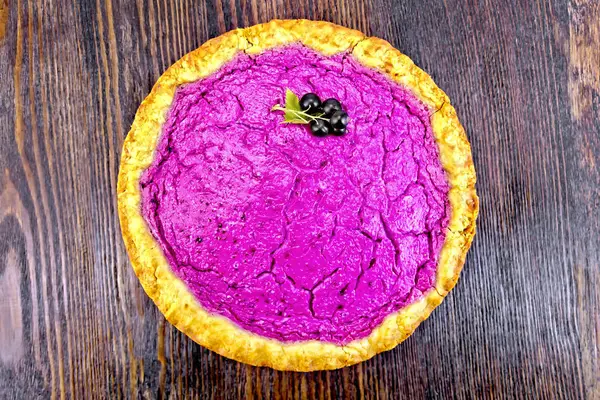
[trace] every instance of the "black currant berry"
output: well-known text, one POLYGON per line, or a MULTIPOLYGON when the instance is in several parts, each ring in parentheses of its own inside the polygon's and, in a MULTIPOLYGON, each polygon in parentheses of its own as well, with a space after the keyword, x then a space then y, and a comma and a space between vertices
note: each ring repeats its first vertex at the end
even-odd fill
POLYGON ((325 100, 322 104, 323 112, 327 118, 331 117, 336 111, 338 111, 342 110, 342 107, 339 101, 333 98, 332 98, 325 100))
POLYGON ((347 126, 348 122, 348 116, 346 112, 341 110, 340 111, 336 111, 331 117, 329 122, 333 128, 344 128, 347 126))
POLYGON ((319 110, 321 106, 321 102, 319 98, 316 94, 312 93, 304 94, 300 100, 300 106, 301 110, 310 113, 310 114, 315 113, 319 110))
POLYGON ((320 137, 324 137, 328 135, 331 129, 329 123, 323 120, 320 119, 310 120, 310 125, 311 131, 314 135, 320 137))
POLYGON ((330 130, 330 134, 331 133, 336 136, 343 136, 346 132, 346 128, 344 127, 340 127, 336 128, 334 127, 330 130))

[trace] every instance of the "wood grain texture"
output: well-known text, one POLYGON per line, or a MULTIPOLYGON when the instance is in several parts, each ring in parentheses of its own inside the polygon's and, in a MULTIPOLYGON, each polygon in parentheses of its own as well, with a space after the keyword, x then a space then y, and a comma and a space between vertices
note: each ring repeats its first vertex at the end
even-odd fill
POLYGON ((600 398, 600 2, 593 0, 427 0, 398 2, 390 0, 134 0, 0 0, 0 399, 61 398, 429 398, 600 398), (179 57, 226 30, 279 18, 326 19, 388 40, 426 70, 450 96, 469 135, 473 148, 482 205, 477 235, 458 286, 416 333, 398 348, 359 365, 331 372, 287 373, 251 367, 231 361, 198 346, 167 323, 141 289, 124 250, 117 217, 115 189, 121 145, 138 106, 160 74, 179 57))

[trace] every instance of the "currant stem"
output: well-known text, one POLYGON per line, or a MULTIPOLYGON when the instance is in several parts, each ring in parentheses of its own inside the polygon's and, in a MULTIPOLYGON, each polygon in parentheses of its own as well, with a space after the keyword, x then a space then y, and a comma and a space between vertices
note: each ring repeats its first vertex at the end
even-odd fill
POLYGON ((283 107, 278 104, 273 107, 272 110, 276 110, 293 113, 293 114, 306 123, 307 123, 311 120, 315 120, 319 119, 321 120, 328 121, 328 119, 322 117, 322 113, 321 115, 311 115, 303 111, 301 111, 290 109, 283 107), (305 119, 308 118, 308 121, 305 119))

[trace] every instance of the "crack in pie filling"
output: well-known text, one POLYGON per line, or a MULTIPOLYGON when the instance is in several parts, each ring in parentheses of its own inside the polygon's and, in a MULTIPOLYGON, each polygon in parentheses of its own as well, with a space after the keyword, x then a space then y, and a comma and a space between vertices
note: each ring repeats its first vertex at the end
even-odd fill
POLYGON ((143 286, 170 322, 201 344, 235 360, 281 369, 306 370, 337 368, 359 362, 402 342, 454 286, 474 234, 478 203, 474 188, 475 176, 468 141, 445 94, 405 56, 380 39, 364 37, 361 33, 321 21, 277 21, 231 32, 209 42, 183 58, 163 74, 139 110, 124 146, 119 182, 119 209, 124 238, 135 270, 143 286), (273 106, 285 100, 287 88, 298 94, 313 92, 321 98, 338 98, 350 118, 345 136, 314 137, 305 125, 284 123, 283 113, 271 111, 273 106))

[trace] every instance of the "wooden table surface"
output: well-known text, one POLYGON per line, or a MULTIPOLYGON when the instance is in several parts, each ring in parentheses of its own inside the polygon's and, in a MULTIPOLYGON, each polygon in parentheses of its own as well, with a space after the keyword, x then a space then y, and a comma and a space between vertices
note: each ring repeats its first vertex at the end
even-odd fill
POLYGON ((0 0, 0 399, 69 398, 358 398, 600 398, 600 2, 596 0, 432 0, 410 1, 374 0, 149 0, 0 0), (402 345, 359 365, 331 372, 287 373, 241 365, 200 347, 167 323, 144 293, 129 264, 120 233, 115 192, 121 146, 138 106, 160 74, 179 57, 227 30, 279 18, 326 19, 388 40, 426 70, 451 98, 472 142, 481 204, 478 232, 459 284, 432 316, 402 345))

